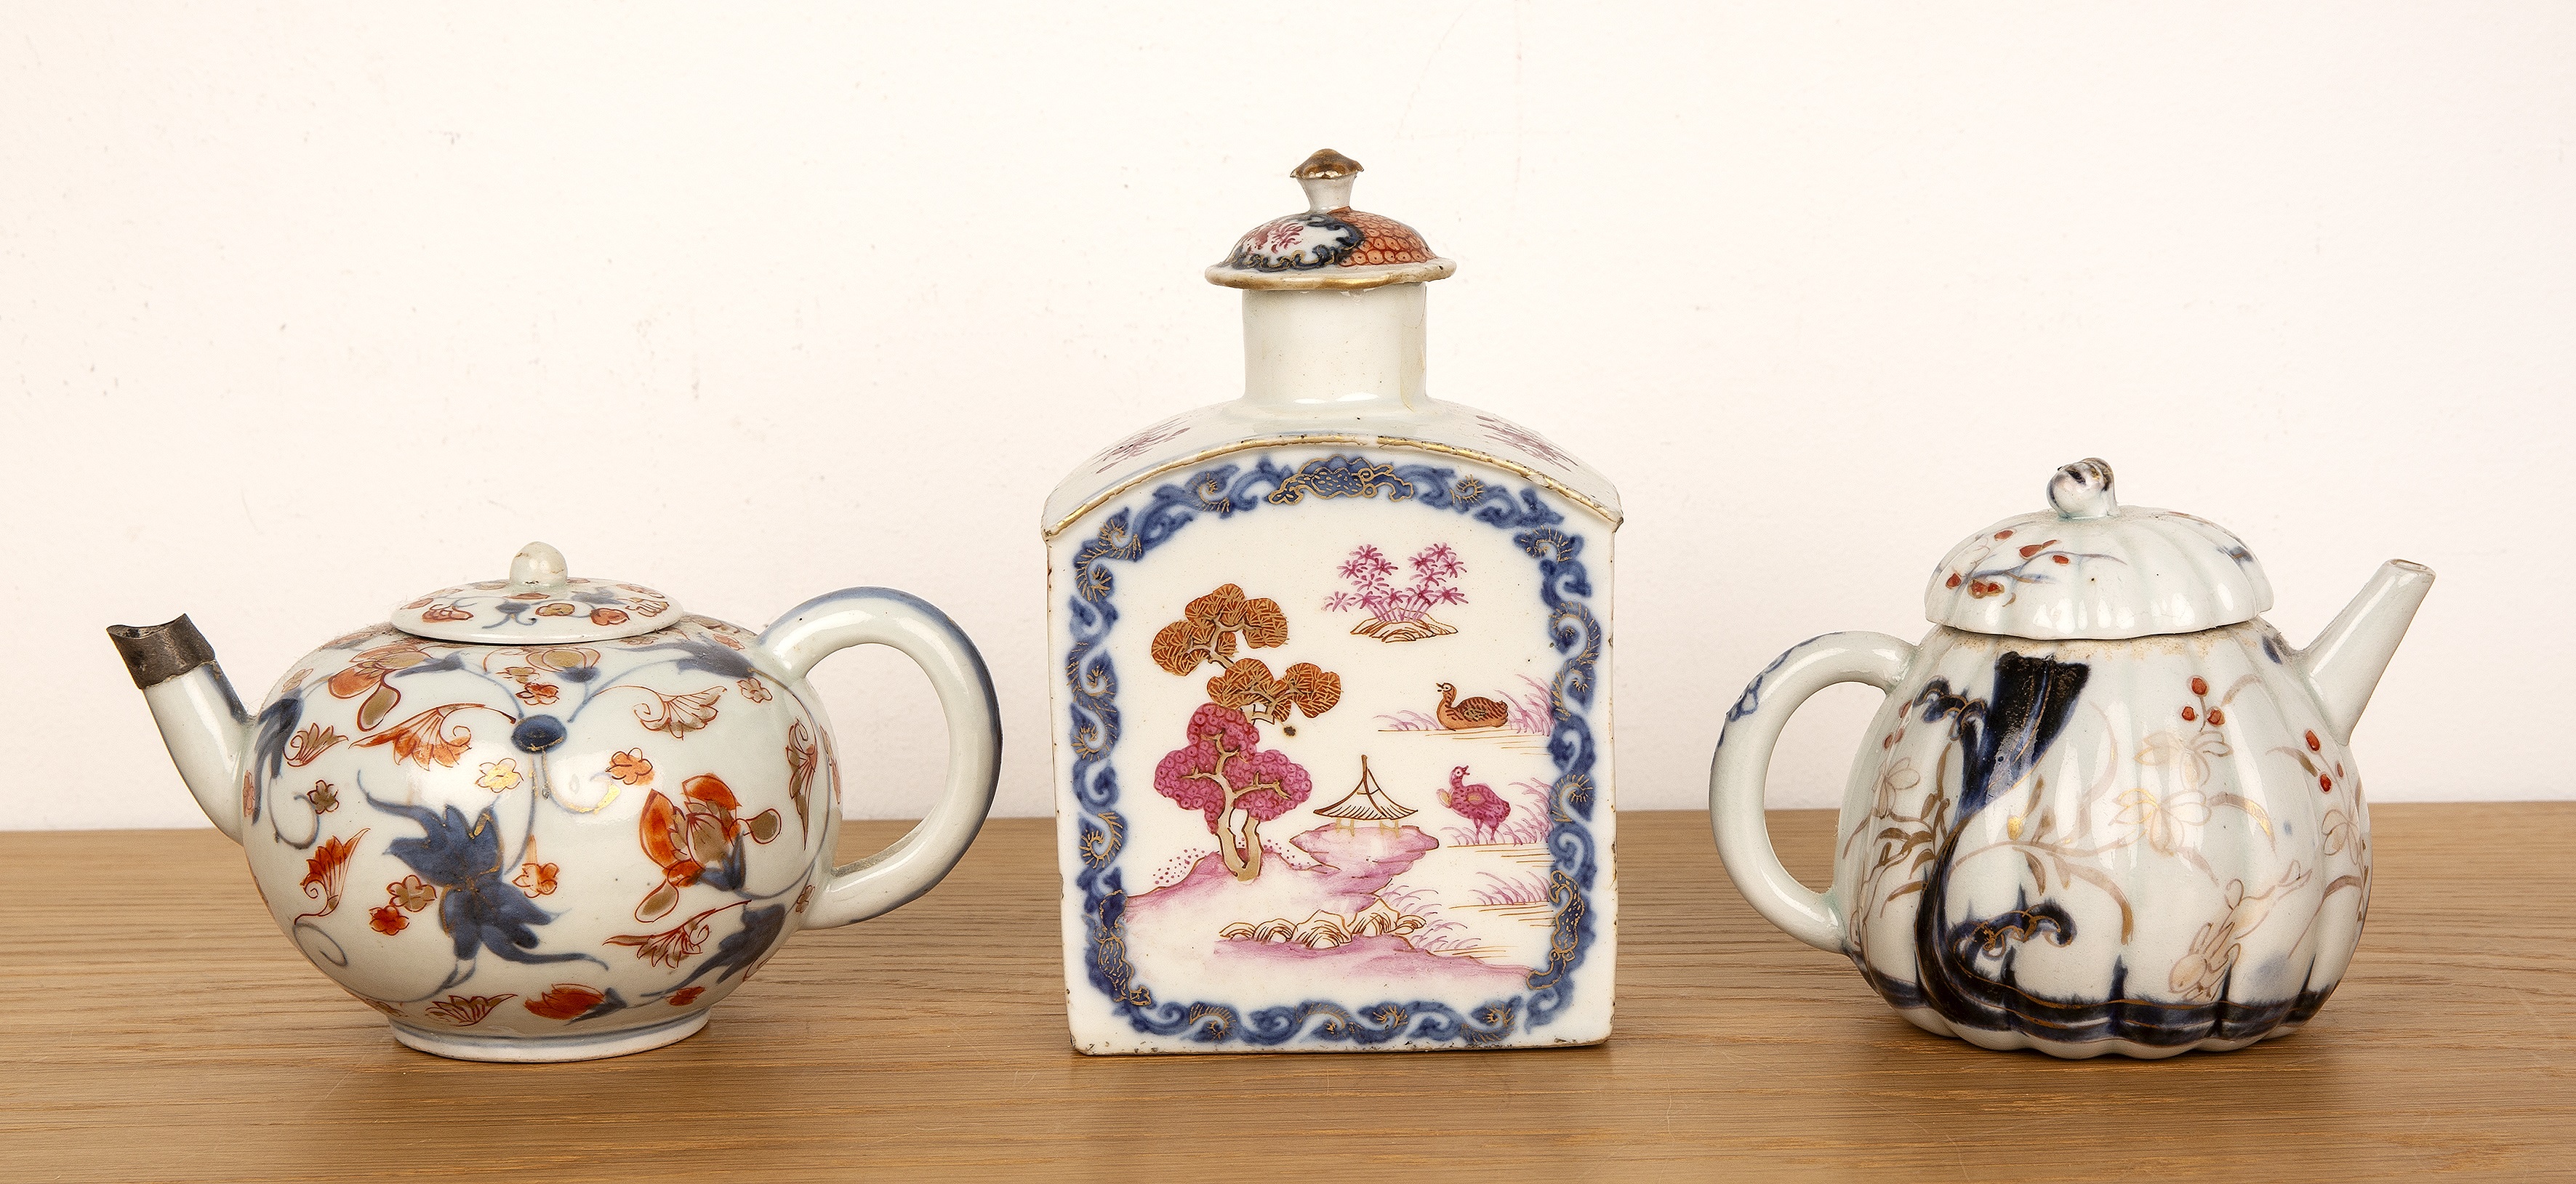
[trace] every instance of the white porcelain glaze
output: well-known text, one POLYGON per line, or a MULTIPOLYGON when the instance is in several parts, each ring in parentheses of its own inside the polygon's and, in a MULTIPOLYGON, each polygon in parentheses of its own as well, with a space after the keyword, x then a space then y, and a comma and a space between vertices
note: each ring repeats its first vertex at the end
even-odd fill
POLYGON ((1450 270, 1409 227, 1346 209, 1354 163, 1320 153, 1301 172, 1311 208, 1248 235, 1209 278, 1244 291, 1244 396, 1150 426, 1082 464, 1057 489, 1046 507, 1067 987, 1075 1046, 1093 1053, 1495 1048, 1589 1043, 1608 1035, 1616 926, 1609 732, 1610 537, 1618 519, 1615 493, 1599 475, 1523 427, 1430 395, 1424 372, 1425 286, 1450 270))
POLYGON ((796 929, 844 925, 894 908, 936 884, 974 838, 991 800, 1000 745, 990 682, 972 645, 936 608, 891 589, 851 588, 803 604, 760 635, 680 611, 637 585, 571 578, 550 546, 523 550, 512 579, 436 592, 396 609, 397 619, 474 629, 482 641, 445 640, 380 624, 333 640, 295 663, 253 716, 243 710, 193 625, 114 629, 185 781, 223 833, 242 843, 264 901, 297 948, 347 991, 386 1014, 402 1043, 444 1056, 493 1061, 567 1061, 639 1051, 686 1037, 796 929), (951 741, 948 792, 915 832, 877 856, 836 870, 830 863, 840 815, 832 734, 805 675, 823 655, 856 644, 890 644, 920 663, 946 710, 951 741), (541 615, 527 609, 555 603, 580 610, 541 615))
POLYGON ((2370 882, 2368 817, 2350 731, 2433 578, 2426 568, 2394 560, 2307 650, 2295 650, 2256 614, 2270 589, 2244 545, 2215 525, 2160 510, 2116 514, 2108 465, 2092 460, 2063 468, 2051 485, 2056 514, 2008 520, 1955 549, 1934 576, 1931 615, 1957 622, 1948 579, 2000 581, 2005 620, 2040 624, 2047 637, 1937 625, 1918 646, 1868 632, 1827 635, 1792 648, 1755 679, 1729 713, 1710 777, 1713 822, 1726 867, 1754 907, 1801 941, 1850 956, 1876 989, 1916 1025, 1992 1048, 2036 1048, 2057 1056, 2167 1056, 2194 1048, 2226 1050, 2297 1029, 2338 984, 2360 937, 2370 882), (1763 782, 1772 749, 1789 715, 1816 690, 1851 680, 1888 692, 1856 756, 1843 804, 1833 887, 1821 894, 1797 884, 1772 853, 1763 816, 1763 782), (2032 547, 2000 578, 1966 556, 1985 546, 2032 547), (2131 633, 2142 622, 2205 619, 2235 617, 2213 627, 2131 633), (2078 538, 2088 562, 2049 561, 2078 538))

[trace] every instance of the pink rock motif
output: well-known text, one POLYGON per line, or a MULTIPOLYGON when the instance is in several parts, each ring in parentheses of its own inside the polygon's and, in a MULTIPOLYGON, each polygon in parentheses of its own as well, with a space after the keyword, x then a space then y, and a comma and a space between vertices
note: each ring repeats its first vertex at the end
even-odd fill
POLYGON ((1506 994, 1526 989, 1527 969, 1489 963, 1470 957, 1444 956, 1421 951, 1402 936, 1359 936, 1338 947, 1320 949, 1298 944, 1249 941, 1222 941, 1211 955, 1218 966, 1237 963, 1272 974, 1327 973, 1331 975, 1405 983, 1417 989, 1458 989, 1506 994))
POLYGON ((1424 950, 1424 918, 1391 902, 1389 886, 1442 844, 1415 827, 1325 827, 1295 835, 1288 844, 1316 860, 1313 867, 1278 866, 1248 883, 1234 878, 1218 859, 1203 857, 1180 881, 1130 898, 1127 916, 1130 940, 1142 948, 1165 943, 1184 947, 1209 941, 1207 957, 1242 963, 1251 974, 1270 964, 1331 965, 1333 974, 1364 973, 1423 986, 1453 982, 1501 992, 1521 984, 1529 969, 1424 950))

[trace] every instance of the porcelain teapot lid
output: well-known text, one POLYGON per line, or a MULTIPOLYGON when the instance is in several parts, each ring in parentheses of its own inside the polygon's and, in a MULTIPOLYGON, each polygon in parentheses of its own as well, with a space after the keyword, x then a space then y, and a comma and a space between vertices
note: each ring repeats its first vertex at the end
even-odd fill
POLYGON ((1364 289, 1399 283, 1438 280, 1455 272, 1455 263, 1435 255, 1419 233, 1395 219, 1350 209, 1350 195, 1361 164, 1328 148, 1316 152, 1289 174, 1306 190, 1308 210, 1267 221, 1241 237, 1224 260, 1205 269, 1206 279, 1218 285, 1248 289, 1364 289))
POLYGON ((443 589, 398 606, 390 615, 390 623, 408 633, 441 640, 504 645, 546 644, 609 640, 651 632, 678 618, 670 599, 660 592, 634 584, 568 576, 564 555, 551 545, 532 541, 513 558, 509 578, 443 589))
POLYGON ((1926 594, 1926 614, 1933 623, 1973 632, 2037 639, 2119 639, 2191 632, 2247 621, 2272 607, 2272 590, 2258 562, 2236 535, 2205 519, 2169 510, 2118 505, 2110 466, 2098 458, 2060 467, 2047 486, 2052 509, 2003 520, 1954 547, 1934 572, 1926 594))

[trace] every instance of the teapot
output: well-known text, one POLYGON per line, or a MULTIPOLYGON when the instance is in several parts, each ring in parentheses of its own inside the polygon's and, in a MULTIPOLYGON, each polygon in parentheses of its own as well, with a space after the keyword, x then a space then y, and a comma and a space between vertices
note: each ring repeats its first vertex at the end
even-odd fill
POLYGON ((2193 1049, 2228 1050, 2296 1030, 2318 1010, 2342 977, 2363 929, 2371 875, 2368 817, 2350 739, 2356 722, 2435 577, 2421 564, 2390 560, 2307 648, 2293 648, 2262 618, 2272 591, 2254 555, 2228 530, 2186 513, 2118 505, 2110 465, 2091 458, 2059 469, 2047 487, 2052 510, 2003 520, 1956 546, 1933 572, 1925 601, 1934 628, 1916 645, 1877 633, 1832 633, 1790 648, 1754 679, 1728 713, 1710 772, 1712 821, 1724 866, 1755 909, 1796 938, 1850 958, 1879 995, 1919 1027, 1993 1049, 2035 1048, 2059 1057, 2164 1057, 2193 1049), (1853 764, 1841 808, 1833 887, 1819 894, 1790 877, 1772 849, 1763 812, 1766 768, 1787 718, 1820 688, 1861 681, 1887 693, 1853 764))
POLYGON ((332 639, 291 666, 254 717, 244 710, 202 635, 185 615, 162 625, 108 629, 153 714, 185 784, 219 829, 244 847, 256 885, 281 931, 338 986, 387 1016, 400 1043, 440 1056, 483 1061, 569 1061, 635 1053, 685 1039, 797 929, 840 926, 880 915, 930 890, 955 864, 981 827, 996 785, 1000 739, 992 682, 973 643, 936 607, 895 589, 851 588, 807 600, 759 634, 685 611, 644 585, 570 576, 558 550, 536 542, 517 553, 509 577, 445 589, 405 602, 384 622, 332 639), (840 814, 834 741, 807 673, 827 654, 862 643, 893 646, 920 665, 942 702, 951 742, 944 796, 912 832, 875 856, 832 867, 840 814))

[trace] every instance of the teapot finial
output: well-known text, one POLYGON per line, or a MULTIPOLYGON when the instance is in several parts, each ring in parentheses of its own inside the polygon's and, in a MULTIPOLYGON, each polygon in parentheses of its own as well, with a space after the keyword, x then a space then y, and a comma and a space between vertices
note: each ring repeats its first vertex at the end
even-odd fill
POLYGON ((2113 516, 2119 512, 2113 486, 2113 472, 2107 462, 2098 458, 2088 458, 2059 468, 2050 480, 2047 490, 2050 503, 2061 517, 2069 519, 2095 519, 2113 516))
POLYGON ((1299 181, 1309 200, 1310 212, 1323 213, 1348 208, 1356 177, 1364 169, 1358 162, 1331 149, 1319 149, 1292 171, 1291 177, 1299 181))
POLYGON ((565 557, 557 548, 542 542, 532 542, 520 550, 513 559, 510 572, 510 583, 554 590, 569 587, 565 557))

